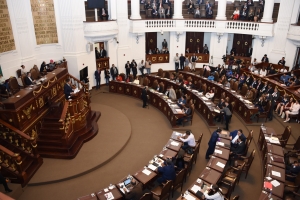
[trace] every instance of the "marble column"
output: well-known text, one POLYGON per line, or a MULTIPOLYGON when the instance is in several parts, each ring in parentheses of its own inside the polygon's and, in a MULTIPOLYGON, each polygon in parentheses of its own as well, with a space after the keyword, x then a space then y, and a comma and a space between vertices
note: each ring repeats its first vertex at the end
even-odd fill
POLYGON ((174 3, 174 10, 173 19, 183 19, 182 10, 182 0, 175 0, 174 3))
POLYGON ((131 0, 131 15, 130 19, 141 19, 140 12, 140 0, 131 0))
POLYGON ((218 1, 218 12, 216 18, 216 20, 227 20, 226 13, 226 9, 227 1, 225 0, 220 0, 222 1, 218 1))
POLYGON ((261 22, 273 22, 272 16, 273 14, 274 4, 274 0, 269 0, 265 1, 265 3, 263 17, 261 20, 261 22))

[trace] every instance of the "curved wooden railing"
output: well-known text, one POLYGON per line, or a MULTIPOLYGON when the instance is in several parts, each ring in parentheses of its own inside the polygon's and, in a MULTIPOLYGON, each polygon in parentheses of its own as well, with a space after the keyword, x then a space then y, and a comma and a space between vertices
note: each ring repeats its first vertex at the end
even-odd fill
POLYGON ((0 138, 5 141, 9 143, 15 147, 34 157, 38 157, 39 155, 37 151, 37 145, 36 141, 37 133, 33 131, 30 136, 0 119, 0 138))
POLYGON ((68 110, 69 104, 69 103, 67 100, 64 105, 63 110, 61 114, 61 116, 59 122, 64 122, 66 118, 68 110))

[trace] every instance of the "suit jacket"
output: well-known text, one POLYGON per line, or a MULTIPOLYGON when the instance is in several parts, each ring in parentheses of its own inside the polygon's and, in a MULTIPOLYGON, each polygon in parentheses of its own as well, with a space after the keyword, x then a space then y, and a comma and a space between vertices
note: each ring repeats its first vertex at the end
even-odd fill
POLYGON ((112 67, 110 70, 110 74, 114 77, 118 76, 118 71, 117 67, 112 67), (116 74, 115 72, 116 70, 116 74), (114 69, 115 69, 115 70, 114 71, 114 69))
POLYGON ((251 84, 252 88, 257 88, 257 81, 253 81, 251 84))
POLYGON ((128 200, 138 200, 142 197, 143 193, 143 184, 140 182, 132 188, 130 192, 125 194, 125 199, 128 200))
POLYGON ((256 89, 259 91, 264 87, 264 84, 262 83, 257 83, 256 89))
POLYGON ((249 87, 252 83, 253 82, 252 77, 248 78, 248 76, 245 80, 246 83, 249 87))
POLYGON ((33 80, 31 77, 32 80, 29 79, 29 77, 25 77, 25 84, 28 85, 32 85, 34 83, 32 82, 33 80))
POLYGON ((162 43, 162 47, 163 47, 167 48, 168 44, 166 41, 163 41, 162 43))
POLYGON ((279 60, 278 65, 282 65, 285 66, 285 60, 279 60))
POLYGON ((166 16, 168 12, 168 10, 171 17, 172 15, 172 9, 165 9, 165 14, 166 16))
POLYGON ((231 148, 231 151, 236 154, 242 154, 244 151, 246 147, 245 143, 243 141, 239 143, 231 148))
POLYGON ((175 180, 176 176, 176 172, 173 163, 172 165, 168 165, 163 167, 158 167, 158 172, 161 173, 163 179, 166 180, 175 180))
POLYGON ((153 15, 151 16, 158 15, 158 10, 152 9, 151 14, 153 15))
POLYGON ((106 57, 106 50, 104 49, 100 49, 100 52, 99 53, 101 58, 106 57))
POLYGON ((130 72, 130 68, 131 68, 129 63, 126 63, 125 66, 126 72, 130 72))
POLYGON ((148 99, 147 96, 147 92, 145 88, 142 90, 142 95, 141 96, 142 100, 146 101, 148 99))
POLYGON ((67 84, 65 84, 64 87, 64 91, 65 97, 67 100, 71 98, 68 96, 71 96, 71 94, 73 91, 73 89, 71 88, 72 87, 67 84))
MULTIPOLYGON (((238 132, 238 130, 237 130, 230 132, 230 136, 232 137, 233 140, 235 138, 238 132)), ((246 138, 244 134, 243 135, 243 132, 241 136, 242 140, 246 141, 246 138)))
POLYGON ((197 53, 202 53, 200 49, 198 51, 198 49, 194 52, 197 53))
POLYGON ((94 75, 96 80, 100 80, 101 78, 101 69, 99 74, 98 70, 97 69, 94 73, 94 75))
POLYGON ((209 147, 213 147, 214 148, 219 137, 218 133, 215 131, 216 132, 212 132, 214 133, 212 134, 210 139, 208 143, 209 147))
POLYGON ((263 57, 261 60, 261 62, 264 62, 269 63, 269 61, 268 57, 263 57))

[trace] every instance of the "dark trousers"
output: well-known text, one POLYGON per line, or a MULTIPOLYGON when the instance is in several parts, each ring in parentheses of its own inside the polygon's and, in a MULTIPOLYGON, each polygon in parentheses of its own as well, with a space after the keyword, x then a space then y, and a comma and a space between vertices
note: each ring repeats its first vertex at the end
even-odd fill
POLYGON ((100 89, 100 87, 101 77, 100 79, 96 79, 96 89, 100 89))
POLYGON ((112 75, 112 80, 116 80, 116 76, 114 75, 112 75))
POLYGON ((109 83, 109 78, 105 78, 106 80, 106 85, 110 84, 109 83))
POLYGON ((187 148, 191 148, 190 147, 187 142, 184 142, 182 147, 180 147, 184 150, 189 149, 187 148))
POLYGON ((166 179, 162 177, 159 177, 157 180, 158 183, 161 184, 167 181, 166 180, 166 179))
POLYGON ((142 67, 139 69, 142 75, 143 78, 144 76, 144 67, 142 67))
POLYGON ((6 191, 10 190, 7 184, 6 180, 2 175, 1 173, 0 175, 0 183, 3 184, 3 185, 5 189, 5 191, 6 191))
POLYGON ((128 78, 130 74, 130 70, 126 70, 126 78, 128 78))
POLYGON ((175 71, 178 72, 179 67, 179 62, 177 63, 176 61, 175 64, 175 71))
POLYGON ((232 116, 233 115, 224 115, 225 119, 226 130, 228 130, 228 128, 229 122, 232 116))
POLYGON ((180 70, 183 70, 184 66, 184 62, 180 62, 180 70))
POLYGON ((147 99, 143 99, 143 107, 144 109, 147 105, 147 99))
POLYGON ((213 154, 215 150, 215 145, 209 145, 209 146, 206 153, 206 157, 204 158, 209 159, 209 156, 213 154))

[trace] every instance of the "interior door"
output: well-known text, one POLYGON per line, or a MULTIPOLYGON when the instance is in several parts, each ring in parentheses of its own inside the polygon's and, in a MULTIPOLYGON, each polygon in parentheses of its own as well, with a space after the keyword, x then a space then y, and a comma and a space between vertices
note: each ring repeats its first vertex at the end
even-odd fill
POLYGON ((248 53, 249 53, 249 49, 252 45, 252 35, 238 34, 234 34, 233 44, 233 48, 237 49, 236 50, 236 54, 239 56, 243 56, 247 57, 248 53))
POLYGON ((190 53, 194 53, 199 46, 201 52, 203 51, 203 47, 204 33, 202 32, 186 32, 186 48, 189 48, 190 52, 190 53))
POLYGON ((146 35, 146 53, 150 52, 149 51, 150 48, 153 51, 156 47, 157 49, 157 33, 155 32, 147 32, 146 35))

